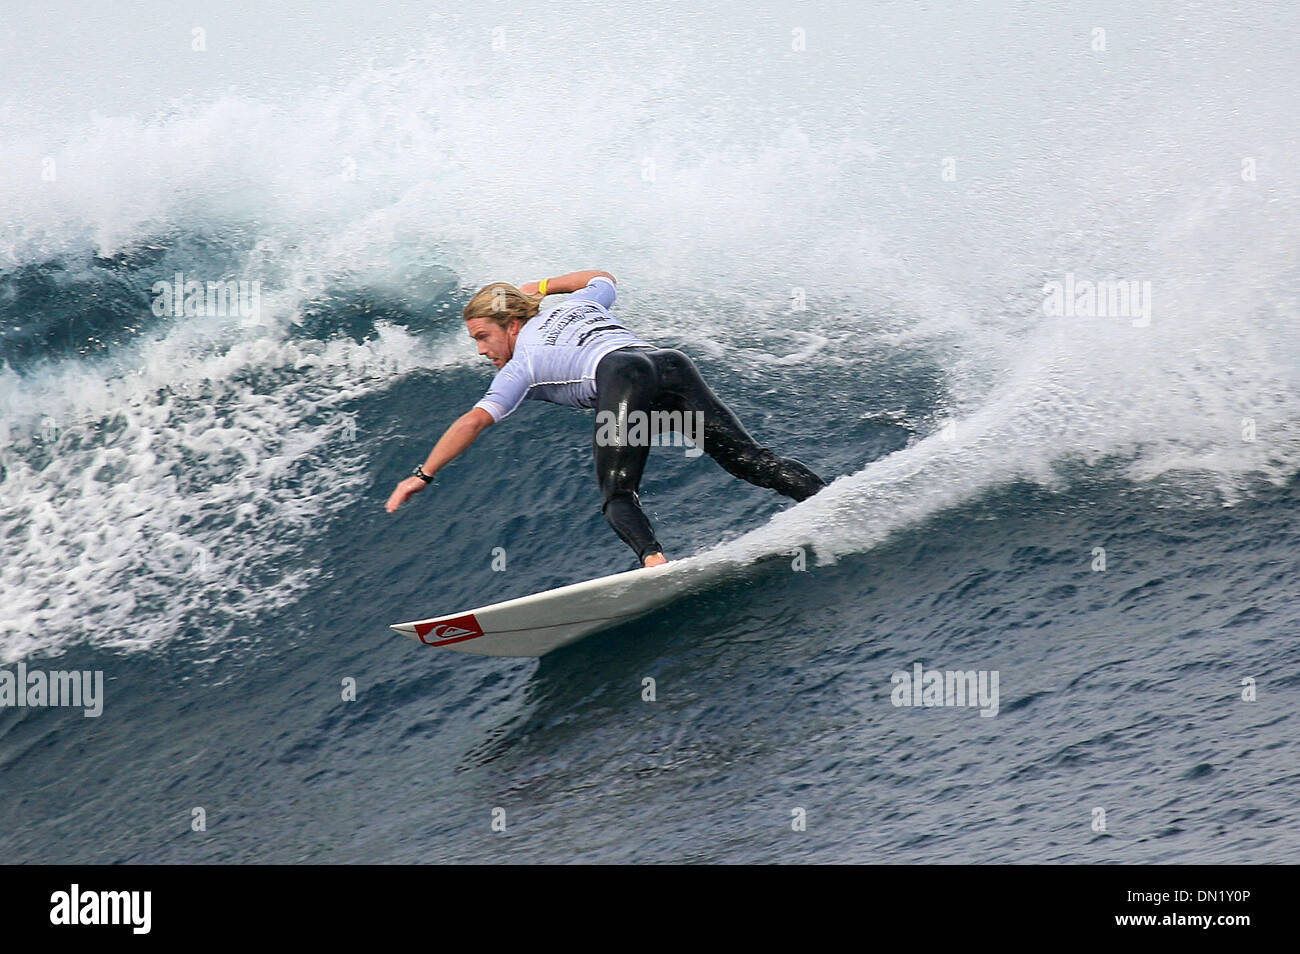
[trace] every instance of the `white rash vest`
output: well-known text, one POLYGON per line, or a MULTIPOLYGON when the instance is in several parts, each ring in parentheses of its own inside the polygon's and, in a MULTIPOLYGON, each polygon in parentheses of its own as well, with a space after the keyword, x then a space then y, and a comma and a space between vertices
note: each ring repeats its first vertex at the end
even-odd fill
POLYGON ((513 412, 526 399, 542 400, 573 407, 588 408, 594 405, 596 395, 595 372, 600 359, 610 351, 633 345, 653 347, 633 333, 608 311, 616 297, 616 284, 607 277, 597 276, 584 288, 572 294, 561 304, 541 311, 524 325, 516 340, 513 356, 496 374, 486 394, 475 406, 485 409, 497 423, 513 412))

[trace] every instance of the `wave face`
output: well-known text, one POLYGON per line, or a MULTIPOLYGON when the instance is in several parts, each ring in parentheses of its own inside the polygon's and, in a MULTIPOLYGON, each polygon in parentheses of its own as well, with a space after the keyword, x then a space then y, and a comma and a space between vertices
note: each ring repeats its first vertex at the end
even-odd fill
MULTIPOLYGON (((575 34, 538 10, 502 25, 483 12, 409 23, 371 63, 318 62, 307 84, 267 72, 262 90, 130 87, 137 98, 86 118, 65 107, 77 94, 19 75, 0 122, 0 664, 105 671, 104 716, 46 708, 0 709, 0 771, 17 819, 0 837, 8 857, 49 861, 721 860, 1261 861, 1294 856, 1296 790, 1276 769, 1294 749, 1296 489, 1300 465, 1299 176, 1291 43, 1300 15, 1283 3, 1240 13, 1209 4, 1072 13, 998 4, 944 11, 840 4, 794 14, 777 4, 707 14, 628 7, 575 34), (498 601, 634 565, 599 514, 587 414, 529 401, 397 515, 383 513, 386 495, 490 380, 458 317, 476 287, 590 267, 619 276, 619 315, 646 339, 687 351, 756 437, 835 481, 799 507, 672 449, 655 450, 640 494, 671 557, 735 564, 730 582, 537 663, 470 659, 393 638, 386 623, 498 601), (923 667, 1000 673, 1000 712, 893 706, 891 674, 923 667), (176 838, 174 821, 202 803, 221 838, 176 838), (526 834, 506 846, 486 823, 497 806, 526 834)), ((204 69, 261 72, 250 49, 204 69)), ((323 50, 352 29, 324 21, 323 50)))

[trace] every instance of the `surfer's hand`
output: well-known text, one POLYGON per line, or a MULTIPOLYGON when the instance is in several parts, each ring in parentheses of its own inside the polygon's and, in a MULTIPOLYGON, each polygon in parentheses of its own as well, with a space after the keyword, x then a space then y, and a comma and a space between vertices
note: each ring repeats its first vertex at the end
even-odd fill
POLYGON ((426 483, 418 477, 413 476, 405 479, 397 485, 387 502, 386 507, 387 512, 392 513, 411 496, 425 489, 426 483))
POLYGON ((531 282, 518 286, 519 291, 525 295, 531 296, 535 297, 539 295, 539 282, 531 282))

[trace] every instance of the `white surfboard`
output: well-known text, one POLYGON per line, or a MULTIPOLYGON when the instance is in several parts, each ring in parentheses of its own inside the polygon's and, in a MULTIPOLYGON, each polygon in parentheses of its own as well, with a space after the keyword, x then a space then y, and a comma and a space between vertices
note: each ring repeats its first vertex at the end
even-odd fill
POLYGON ((696 563, 688 558, 654 567, 631 570, 469 610, 438 617, 391 625, 391 629, 430 645, 472 654, 512 657, 538 657, 584 637, 637 618, 681 596, 704 587, 726 576, 736 565, 728 563, 696 563))

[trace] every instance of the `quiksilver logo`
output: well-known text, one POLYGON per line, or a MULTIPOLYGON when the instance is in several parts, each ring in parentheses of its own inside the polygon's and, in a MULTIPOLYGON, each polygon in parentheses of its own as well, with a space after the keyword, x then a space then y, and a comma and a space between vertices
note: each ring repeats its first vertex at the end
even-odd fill
POLYGON ((437 623, 422 623, 417 625, 415 629, 417 637, 426 644, 433 645, 476 638, 484 635, 481 628, 473 614, 467 614, 437 623))
POLYGON ((50 920, 53 925, 131 925, 135 934, 148 934, 151 927, 151 891, 82 891, 75 882, 69 891, 57 891, 52 894, 50 920))

